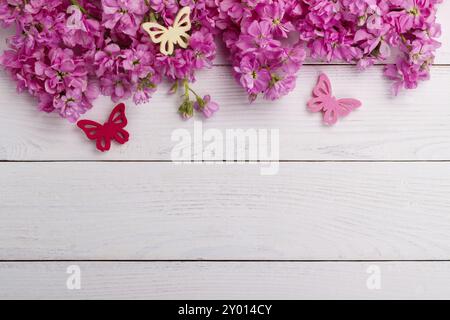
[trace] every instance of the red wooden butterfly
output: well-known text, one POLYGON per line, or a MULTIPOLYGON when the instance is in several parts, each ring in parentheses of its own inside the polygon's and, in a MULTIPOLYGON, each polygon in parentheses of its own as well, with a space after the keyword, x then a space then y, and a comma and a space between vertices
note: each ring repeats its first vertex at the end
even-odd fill
POLYGON ((308 103, 308 109, 312 112, 318 112, 322 111, 324 114, 324 120, 325 124, 329 125, 333 125, 337 122, 338 118, 346 116, 355 109, 359 108, 362 104, 359 100, 353 99, 336 99, 332 94, 332 90, 331 83, 329 79, 325 74, 321 74, 319 78, 318 82, 313 91, 313 97, 308 103))
POLYGON ((115 140, 118 144, 125 144, 129 139, 129 133, 124 129, 127 124, 127 119, 125 113, 125 106, 123 103, 116 106, 111 113, 107 122, 102 125, 96 122, 89 120, 82 120, 78 121, 77 126, 83 130, 83 131, 90 140, 96 140, 96 148, 102 152, 108 151, 111 146, 111 140, 115 140))

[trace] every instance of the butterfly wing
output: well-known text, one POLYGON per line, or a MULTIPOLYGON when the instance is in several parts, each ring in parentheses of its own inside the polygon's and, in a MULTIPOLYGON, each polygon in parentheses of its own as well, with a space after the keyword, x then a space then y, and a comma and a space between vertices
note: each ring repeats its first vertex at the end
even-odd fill
POLYGON ((175 28, 184 32, 186 32, 190 31, 191 27, 191 22, 190 17, 191 11, 190 7, 183 7, 178 13, 174 21, 173 28, 175 28))
POLYGON ((167 39, 168 29, 158 23, 154 22, 147 22, 142 24, 143 29, 148 33, 153 43, 157 44, 163 42, 166 37, 167 39))
POLYGON ((182 48, 187 48, 190 37, 187 32, 191 29, 191 25, 190 16, 191 11, 190 7, 183 7, 178 13, 175 19, 172 27, 168 28, 162 26, 158 23, 154 22, 147 22, 142 25, 143 29, 150 35, 152 42, 156 44, 160 44, 160 52, 165 55, 169 55, 173 54, 175 44, 177 44, 182 48))
POLYGON ((168 56, 173 54, 175 42, 177 40, 174 40, 169 37, 168 37, 161 43, 160 48, 160 52, 164 55, 168 56))
POLYGON ((97 149, 103 152, 108 151, 110 148, 111 142, 110 144, 110 139, 106 133, 105 135, 105 130, 103 126, 98 123, 94 121, 88 120, 79 120, 77 125, 86 135, 90 140, 96 140, 96 145, 97 149))
POLYGON ((90 140, 96 140, 102 134, 103 126, 100 124, 94 121, 88 120, 81 120, 77 122, 77 126, 83 131, 90 140))
POLYGON ((174 43, 178 44, 181 48, 185 49, 188 47, 190 36, 185 32, 179 32, 181 33, 177 33, 174 43))
POLYGON ((332 99, 327 105, 324 112, 324 122, 328 125, 333 125, 337 123, 338 118, 346 116, 359 107, 363 104, 359 100, 353 99, 340 99, 338 100, 332 99))
POLYGON ((339 107, 338 102, 335 100, 330 100, 326 107, 325 106, 324 111, 323 120, 325 124, 331 126, 337 123, 339 112, 338 113, 339 107))
POLYGON ((340 99, 338 100, 337 101, 337 105, 338 103, 337 110, 339 117, 346 116, 353 111, 358 108, 361 107, 362 103, 358 100, 354 99, 340 99))
POLYGON ((327 105, 331 99, 332 90, 331 87, 331 83, 329 79, 325 74, 321 74, 316 85, 313 90, 313 98, 307 103, 308 109, 312 112, 316 112, 325 111, 327 105))
POLYGON ((174 43, 176 43, 182 48, 187 48, 190 37, 187 32, 192 28, 190 17, 191 11, 190 7, 183 7, 178 13, 175 19, 173 26, 174 39, 174 43))
POLYGON ((99 151, 104 152, 109 151, 111 146, 111 138, 107 136, 102 136, 98 138, 96 142, 96 147, 99 151))
POLYGON ((152 42, 156 44, 160 44, 160 52, 165 55, 172 55, 174 48, 174 44, 169 37, 170 33, 168 29, 155 22, 149 22, 142 25, 143 29, 150 35, 152 42))
POLYGON ((125 112, 125 105, 126 104, 122 103, 116 106, 112 111, 109 117, 108 122, 108 123, 113 124, 118 127, 120 128, 124 128, 128 123, 128 121, 125 112))
POLYGON ((314 89, 313 90, 313 96, 316 97, 331 97, 332 93, 332 88, 331 83, 327 75, 323 73, 319 76, 318 82, 314 89))
POLYGON ((124 144, 129 141, 129 134, 126 130, 122 129, 118 129, 112 137, 112 139, 116 141, 116 142, 120 144, 124 144))
POLYGON ((108 127, 111 131, 108 135, 114 140, 120 144, 123 144, 129 141, 129 133, 124 129, 127 125, 128 121, 125 112, 125 104, 121 103, 114 108, 109 118, 108 123, 108 127))
POLYGON ((325 101, 327 101, 321 97, 315 97, 308 101, 307 106, 308 106, 308 110, 315 113, 318 112, 323 111, 326 107, 325 101))

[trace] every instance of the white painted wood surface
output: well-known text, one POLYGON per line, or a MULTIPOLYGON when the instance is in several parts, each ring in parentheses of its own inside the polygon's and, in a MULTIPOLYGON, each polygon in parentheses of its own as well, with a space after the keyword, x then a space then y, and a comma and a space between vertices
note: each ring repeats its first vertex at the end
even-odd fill
POLYGON ((450 299, 450 262, 444 262, 384 262, 369 263, 347 262, 342 263, 328 262, 313 263, 307 262, 162 262, 83 263, 61 262, 57 263, 0 263, 0 297, 11 299, 17 298, 38 299, 45 297, 55 299, 210 299, 284 299, 450 299), (66 286, 68 267, 75 264, 81 268, 81 290, 68 290, 66 286), (373 271, 380 272, 381 286, 379 290, 368 290, 367 282, 373 271))
POLYGON ((380 259, 406 260, 421 259, 448 259, 450 249, 450 163, 282 163, 278 175, 262 177, 257 164, 215 165, 202 164, 176 165, 169 163, 70 163, 12 163, 0 164, 0 244, 0 259, 5 260, 30 259, 72 259, 83 260, 108 259, 129 259, 172 260, 183 259, 272 260, 335 259, 339 260, 380 259))
MULTIPOLYGON (((173 165, 170 161, 172 131, 181 128, 192 130, 193 122, 182 122, 176 113, 177 97, 165 94, 169 86, 163 85, 149 105, 128 109, 132 139, 127 145, 113 148, 108 154, 99 154, 75 127, 55 117, 35 112, 34 101, 25 95, 17 95, 13 84, 4 73, 0 73, 0 298, 292 298, 449 298, 450 218, 450 2, 446 1, 441 7, 439 16, 443 26, 443 43, 429 82, 396 98, 389 96, 389 82, 382 78, 382 65, 360 74, 351 66, 306 65, 300 74, 295 92, 276 103, 260 101, 248 106, 245 95, 231 77, 225 54, 220 54, 213 69, 199 74, 198 91, 211 94, 223 107, 216 117, 203 123, 204 129, 280 129, 280 167, 279 175, 262 177, 258 165, 173 165), (365 105, 333 128, 322 127, 319 115, 308 114, 305 105, 320 70, 331 76, 337 97, 357 97, 365 105), (78 292, 66 291, 65 284, 67 263, 58 260, 73 260, 84 269, 84 289, 78 292), (370 263, 380 265, 383 271, 383 290, 370 292, 365 285, 367 267, 370 263), (226 262, 222 260, 259 260, 252 262, 226 262)), ((103 121, 114 104, 102 97, 87 117, 103 121)), ((3 40, 8 32, 0 31, 3 40)))
MULTIPOLYGON (((291 95, 276 103, 261 101, 249 106, 246 96, 231 77, 229 67, 217 67, 210 71, 203 73, 196 87, 201 92, 210 92, 223 107, 216 117, 204 122, 203 129, 215 128, 221 130, 239 128, 280 129, 280 155, 282 160, 450 160, 450 131, 448 125, 450 118, 450 91, 446 88, 450 82, 450 67, 438 66, 434 68, 431 81, 422 83, 418 89, 394 98, 390 95, 389 82, 383 79, 381 67, 376 67, 364 73, 358 73, 352 66, 310 66, 304 68, 299 78, 298 87, 291 95), (306 109, 306 102, 310 97, 312 89, 321 70, 326 72, 333 80, 335 94, 341 97, 356 97, 364 101, 364 106, 339 123, 336 127, 330 128, 322 125, 321 115, 309 113, 306 109)), ((3 75, 0 82, 0 89, 3 93, 0 97, 0 117, 2 124, 0 139, 0 159, 13 160, 170 160, 170 154, 175 144, 170 138, 174 130, 184 128, 193 131, 193 121, 182 122, 176 111, 179 102, 177 97, 167 95, 168 86, 164 86, 148 105, 128 108, 129 130, 132 136, 131 141, 123 147, 114 146, 108 154, 101 154, 95 150, 94 144, 87 142, 81 131, 75 126, 57 118, 35 111, 32 100, 26 96, 17 96, 11 82, 3 75)), ((106 119, 114 104, 103 97, 86 117, 100 121, 106 119)))

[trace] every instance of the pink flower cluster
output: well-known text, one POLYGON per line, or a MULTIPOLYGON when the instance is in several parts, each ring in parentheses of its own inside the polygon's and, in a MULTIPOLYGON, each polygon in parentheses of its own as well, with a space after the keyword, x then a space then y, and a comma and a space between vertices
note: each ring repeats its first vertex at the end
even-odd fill
POLYGON ((429 70, 434 61, 435 53, 440 44, 436 39, 440 36, 440 25, 436 23, 436 15, 437 5, 443 0, 245 0, 216 0, 220 12, 217 23, 224 31, 222 36, 231 52, 235 75, 253 100, 259 93, 270 99, 278 98, 294 88, 294 75, 304 59, 305 54, 302 48, 306 48, 306 55, 312 59, 330 62, 339 60, 357 64, 360 70, 379 62, 384 63, 390 58, 396 61, 385 68, 385 76, 394 81, 393 90, 396 95, 401 88, 417 88, 418 82, 429 78, 429 70))
POLYGON ((27 91, 38 99, 40 110, 57 113, 71 121, 75 121, 92 106, 94 99, 100 94, 110 96, 114 102, 131 98, 138 104, 148 102, 163 77, 175 83, 171 91, 183 90, 183 99, 178 111, 184 119, 191 118, 196 110, 208 118, 220 108, 208 95, 201 97, 189 85, 195 81, 195 71, 211 67, 216 53, 214 36, 219 30, 230 53, 235 77, 246 90, 252 101, 260 95, 270 100, 278 99, 294 89, 297 74, 306 58, 330 62, 338 60, 357 64, 361 70, 376 63, 396 60, 385 68, 385 75, 394 82, 394 93, 403 88, 411 89, 417 87, 419 81, 427 79, 440 43, 436 40, 440 35, 440 26, 436 22, 437 5, 443 0, 0 0, 0 22, 3 27, 16 26, 16 34, 8 39, 9 48, 0 58, 0 62, 15 80, 19 91, 27 91), (187 50, 179 47, 169 56, 162 54, 142 27, 144 22, 156 22, 165 27, 172 26, 180 9, 187 6, 191 8, 192 29, 187 50))
POLYGON ((48 112, 56 112, 62 117, 74 122, 92 106, 93 101, 100 93, 111 97, 114 102, 131 98, 138 104, 147 102, 164 76, 176 84, 183 83, 181 87, 186 90, 180 112, 184 118, 190 118, 196 109, 208 118, 219 108, 208 96, 201 98, 189 87, 189 83, 195 81, 195 71, 211 67, 216 51, 213 35, 214 23, 209 16, 218 9, 206 0, 44 0, 0 0, 0 20, 3 27, 15 26, 17 33, 8 39, 9 48, 0 58, 0 62, 17 83, 18 91, 27 91, 39 100, 39 109, 48 112), (191 8, 191 20, 195 21, 189 33, 191 37, 187 49, 176 48, 172 56, 165 56, 159 52, 159 46, 152 43, 150 37, 141 26, 143 22, 154 21, 164 26, 171 26, 180 8, 187 6, 191 8), (189 96, 194 92, 195 98, 192 102, 189 96))
POLYGON ((292 35, 295 31, 295 22, 301 18, 302 12, 301 2, 296 0, 270 0, 256 1, 218 0, 219 14, 217 26, 223 30, 223 36, 226 46, 230 51, 235 76, 238 81, 246 90, 252 101, 260 94, 271 100, 277 99, 295 89, 296 76, 306 57, 305 45, 298 39, 291 39, 292 35))
POLYGON ((332 60, 343 60, 347 62, 356 62, 360 68, 365 68, 377 62, 384 62, 396 52, 396 63, 386 67, 385 75, 394 81, 394 91, 396 95, 401 88, 413 89, 417 87, 419 81, 429 78, 429 68, 434 61, 436 49, 440 47, 440 43, 435 40, 441 34, 440 26, 436 22, 436 5, 443 0, 391 0, 387 1, 377 0, 342 0, 338 2, 314 0, 307 3, 305 19, 299 22, 298 27, 301 37, 307 44, 313 58, 332 60))

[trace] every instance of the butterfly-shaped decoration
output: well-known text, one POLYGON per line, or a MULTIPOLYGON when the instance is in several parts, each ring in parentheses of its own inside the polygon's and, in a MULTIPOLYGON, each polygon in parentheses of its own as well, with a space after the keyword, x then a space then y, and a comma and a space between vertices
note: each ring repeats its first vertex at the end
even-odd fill
POLYGON ((348 99, 336 99, 332 94, 332 88, 331 83, 327 75, 321 73, 317 84, 313 91, 313 98, 308 103, 308 109, 312 112, 324 112, 324 122, 328 125, 333 125, 337 122, 338 118, 346 116, 355 109, 359 108, 362 104, 359 100, 347 98, 348 99))
POLYGON ((169 55, 173 54, 174 48, 177 43, 182 48, 187 49, 190 37, 188 33, 191 29, 191 22, 190 17, 191 11, 190 7, 183 7, 178 13, 172 26, 165 27, 156 22, 147 22, 142 24, 143 29, 149 34, 153 43, 160 44, 160 52, 165 55, 169 55))
POLYGON ((118 144, 125 144, 129 139, 129 133, 124 129, 128 122, 125 113, 125 106, 123 103, 116 106, 111 113, 107 122, 102 125, 94 121, 88 120, 82 120, 78 121, 77 126, 83 130, 87 137, 91 140, 95 140, 97 149, 103 152, 108 151, 111 146, 111 140, 115 140, 118 144))

